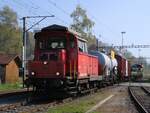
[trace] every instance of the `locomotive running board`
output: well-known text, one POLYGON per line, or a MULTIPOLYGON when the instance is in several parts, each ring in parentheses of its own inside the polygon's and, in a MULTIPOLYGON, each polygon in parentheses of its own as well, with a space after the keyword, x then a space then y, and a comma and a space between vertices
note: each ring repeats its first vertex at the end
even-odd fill
POLYGON ((90 77, 90 81, 102 81, 102 79, 103 81, 102 76, 97 76, 99 77, 90 77))

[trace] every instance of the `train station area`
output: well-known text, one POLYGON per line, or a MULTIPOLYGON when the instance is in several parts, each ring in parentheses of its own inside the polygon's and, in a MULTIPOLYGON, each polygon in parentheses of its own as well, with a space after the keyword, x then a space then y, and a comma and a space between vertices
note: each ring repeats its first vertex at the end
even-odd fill
POLYGON ((146 0, 125 0, 121 1, 117 0, 96 0, 92 1, 78 0, 63 0, 59 1, 51 0, 0 0, 0 113, 150 113, 150 43, 149 39, 150 35, 149 28, 150 24, 149 7, 150 1, 146 0))
POLYGON ((131 97, 131 96, 129 92, 129 86, 133 88, 140 88, 141 86, 147 88, 148 91, 150 91, 150 84, 146 83, 140 84, 142 83, 130 83, 130 85, 127 81, 127 83, 116 84, 112 86, 110 86, 104 87, 98 90, 85 95, 79 96, 75 98, 67 97, 61 98, 61 101, 59 97, 54 99, 47 97, 43 99, 39 95, 38 99, 39 97, 41 98, 37 100, 35 99, 33 100, 28 103, 25 101, 28 96, 32 94, 31 92, 20 92, 15 94, 15 91, 12 95, 9 91, 9 96, 7 93, 6 97, 3 92, 3 96, 2 97, 0 93, 0 101, 1 99, 0 106, 0 111, 6 113, 14 112, 15 113, 21 113, 25 112, 32 113, 78 113, 76 112, 83 113, 111 113, 109 112, 118 113, 139 113, 139 112, 135 103, 131 97))

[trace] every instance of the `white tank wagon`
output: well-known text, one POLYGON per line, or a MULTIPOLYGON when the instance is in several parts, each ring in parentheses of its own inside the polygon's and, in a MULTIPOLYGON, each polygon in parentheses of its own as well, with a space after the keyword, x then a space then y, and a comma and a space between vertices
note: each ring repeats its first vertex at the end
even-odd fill
POLYGON ((103 79, 109 78, 108 77, 110 74, 111 65, 111 61, 109 57, 108 56, 101 52, 92 50, 92 51, 89 52, 89 53, 98 57, 99 65, 99 70, 98 68, 99 74, 100 75, 104 78, 103 79))
POLYGON ((118 63, 116 59, 114 58, 115 59, 111 59, 111 70, 114 72, 112 73, 116 75, 117 73, 117 69, 118 63))
POLYGON ((117 80, 118 70, 117 66, 118 68, 118 63, 116 59, 114 58, 112 59, 111 60, 111 80, 112 78, 115 83, 117 80))
POLYGON ((99 65, 99 75, 102 75, 103 79, 107 81, 113 80, 116 79, 117 71, 118 62, 117 61, 115 58, 111 59, 110 57, 103 53, 98 51, 91 50, 89 53, 98 57, 99 65))

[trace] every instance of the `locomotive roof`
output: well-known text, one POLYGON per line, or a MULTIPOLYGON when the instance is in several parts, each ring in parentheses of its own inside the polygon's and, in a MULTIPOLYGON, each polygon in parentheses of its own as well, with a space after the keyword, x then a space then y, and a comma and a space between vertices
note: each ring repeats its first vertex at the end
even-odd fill
POLYGON ((54 24, 43 28, 42 27, 42 31, 46 31, 55 30, 60 31, 58 30, 63 31, 67 31, 67 27, 59 25, 54 24))
POLYGON ((88 41, 82 38, 80 37, 82 37, 81 34, 67 27, 55 24, 51 25, 43 28, 41 31, 45 32, 43 31, 62 31, 66 32, 67 31, 72 34, 75 35, 77 35, 79 40, 81 40, 85 42, 86 42, 88 41))
POLYGON ((143 65, 141 64, 133 64, 132 67, 144 68, 143 67, 143 65))

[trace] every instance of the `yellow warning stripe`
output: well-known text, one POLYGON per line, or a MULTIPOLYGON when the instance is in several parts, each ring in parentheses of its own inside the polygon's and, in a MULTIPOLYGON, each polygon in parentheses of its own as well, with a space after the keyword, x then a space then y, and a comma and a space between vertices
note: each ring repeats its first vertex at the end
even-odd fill
POLYGON ((74 77, 75 79, 76 71, 76 60, 74 60, 74 77))
POLYGON ((71 60, 70 63, 70 77, 72 77, 71 68, 71 60))

